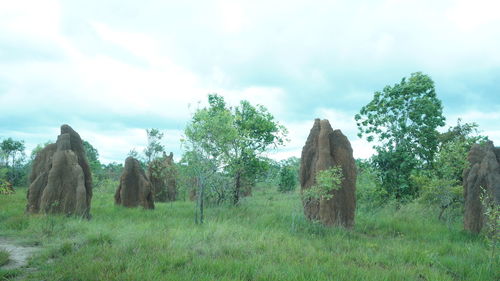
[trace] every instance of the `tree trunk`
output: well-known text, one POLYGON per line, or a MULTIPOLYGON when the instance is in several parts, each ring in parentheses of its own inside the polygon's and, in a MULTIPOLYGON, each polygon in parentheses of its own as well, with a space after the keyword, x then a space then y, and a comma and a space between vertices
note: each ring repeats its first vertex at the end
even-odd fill
POLYGON ((241 173, 240 171, 236 172, 235 185, 235 187, 233 197, 233 204, 236 205, 239 203, 240 192, 241 184, 241 173))
POLYGON ((198 182, 197 203, 197 207, 195 213, 195 223, 198 224, 203 224, 204 214, 204 199, 203 201, 204 193, 204 182, 203 177, 199 176, 197 182, 198 182), (199 213, 199 218, 198 216, 199 213))
POLYGON ((14 170, 15 162, 15 154, 13 154, 12 157, 12 164, 10 170, 10 174, 9 178, 10 182, 12 185, 13 186, 14 186, 15 176, 16 176, 15 173, 15 168, 14 170))
POLYGON ((200 224, 203 224, 204 218, 204 189, 205 185, 203 180, 201 183, 200 193, 199 198, 200 196, 200 224))

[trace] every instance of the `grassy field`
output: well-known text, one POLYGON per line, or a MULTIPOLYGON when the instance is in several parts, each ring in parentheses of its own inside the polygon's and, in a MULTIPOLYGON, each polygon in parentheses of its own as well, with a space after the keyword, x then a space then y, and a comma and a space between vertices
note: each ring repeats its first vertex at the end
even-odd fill
MULTIPOLYGON (((25 245, 39 245, 42 249, 31 259, 29 267, 33 268, 21 277, 27 280, 255 280, 499 280, 498 257, 493 261, 487 244, 483 236, 473 236, 463 232, 460 218, 443 223, 437 220, 437 212, 413 203, 397 209, 392 205, 376 210, 360 207, 356 216, 356 226, 352 231, 326 227, 304 220, 298 193, 282 194, 270 190, 260 189, 236 207, 225 206, 207 209, 205 225, 195 225, 193 220, 194 202, 157 203, 155 210, 129 209, 113 205, 112 191, 95 190, 92 206, 93 218, 89 221, 60 216, 28 215, 24 213, 26 189, 18 189, 17 194, 0 196, 0 236, 15 240, 25 245)), ((17 276, 21 271, 0 271, 0 280, 17 276)))

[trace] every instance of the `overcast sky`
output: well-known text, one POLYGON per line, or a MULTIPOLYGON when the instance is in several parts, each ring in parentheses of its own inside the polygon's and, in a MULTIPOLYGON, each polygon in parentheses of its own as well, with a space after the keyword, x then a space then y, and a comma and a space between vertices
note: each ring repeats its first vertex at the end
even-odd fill
POLYGON ((69 124, 99 150, 102 162, 122 162, 132 148, 142 151, 146 143, 145 128, 159 128, 165 132, 165 145, 178 159, 181 153, 180 138, 187 122, 200 101, 205 105, 208 93, 220 93, 232 105, 243 99, 266 106, 275 117, 289 129, 291 142, 272 156, 278 159, 299 155, 315 118, 328 118, 333 127, 341 129, 352 142, 355 157, 365 158, 371 155, 370 145, 356 137, 357 129, 352 116, 371 100, 374 92, 418 70, 430 75, 435 82, 438 96, 442 101, 448 126, 456 124, 458 116, 467 122, 477 122, 485 135, 500 146, 500 1, 420 0, 352 1, 163 1, 105 1, 5 0, 0 2, 0 139, 9 137, 25 140, 28 153, 37 144, 55 140, 61 124, 69 124))

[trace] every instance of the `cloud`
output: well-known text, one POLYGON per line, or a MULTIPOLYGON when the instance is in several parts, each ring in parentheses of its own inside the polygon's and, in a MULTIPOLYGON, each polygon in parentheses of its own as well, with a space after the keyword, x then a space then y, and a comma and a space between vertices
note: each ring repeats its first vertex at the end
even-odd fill
POLYGON ((464 121, 477 121, 485 132, 497 136, 500 72, 500 18, 497 1, 489 0, 468 1, 394 0, 368 1, 320 1, 313 5, 302 1, 237 1, 218 0, 193 3, 189 2, 149 1, 137 4, 115 0, 78 2, 49 0, 43 2, 18 0, 0 2, 0 103, 2 107, 0 118, 0 136, 15 136, 26 139, 28 147, 55 138, 61 123, 69 123, 95 143, 105 161, 119 161, 133 147, 141 147, 145 142, 144 129, 154 127, 170 132, 167 144, 175 153, 176 142, 197 103, 205 103, 207 93, 218 92, 233 106, 243 99, 266 106, 273 115, 290 129, 291 144, 275 153, 281 157, 299 154, 315 117, 327 118, 351 140, 355 155, 362 157, 369 155, 371 146, 356 138, 356 127, 352 117, 360 108, 371 100, 373 92, 395 83, 412 72, 421 71, 432 76, 449 121, 463 115, 464 121))
POLYGON ((493 141, 496 146, 500 146, 500 128, 498 128, 498 123, 500 119, 500 106, 496 104, 496 109, 493 111, 479 111, 474 109, 470 109, 464 112, 451 115, 448 119, 446 129, 450 127, 455 126, 458 119, 462 119, 462 123, 475 123, 479 125, 479 134, 486 136, 493 141))

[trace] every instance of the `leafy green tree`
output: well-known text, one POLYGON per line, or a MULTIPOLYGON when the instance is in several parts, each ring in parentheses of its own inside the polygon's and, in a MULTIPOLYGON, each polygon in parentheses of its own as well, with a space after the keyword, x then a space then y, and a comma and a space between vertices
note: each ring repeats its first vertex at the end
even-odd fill
POLYGON ((152 129, 146 129, 147 137, 147 142, 148 142, 147 146, 144 150, 144 154, 146 157, 146 161, 148 165, 151 161, 152 161, 160 157, 161 157, 162 153, 165 152, 165 148, 163 144, 161 142, 164 135, 160 130, 155 128, 150 128, 152 129))
POLYGON ((204 209, 207 190, 212 177, 219 171, 221 171, 225 168, 224 157, 231 141, 235 138, 236 130, 232 127, 233 117, 230 112, 226 107, 224 100, 220 96, 209 95, 209 101, 210 107, 197 110, 193 115, 192 119, 185 129, 185 139, 181 139, 184 151, 181 163, 184 168, 184 176, 188 177, 183 181, 192 181, 196 186, 196 200, 195 223, 203 223, 204 219, 204 209))
POLYGON ((96 182, 95 179, 98 179, 101 173, 102 165, 100 161, 99 160, 99 154, 98 150, 87 141, 83 139, 83 145, 84 149, 92 174, 94 178, 94 182, 96 182))
POLYGON ((256 176, 257 176, 256 181, 256 183, 261 183, 259 184, 266 186, 264 187, 274 186, 278 186, 279 183, 280 173, 281 168, 280 163, 272 159, 266 157, 262 157, 260 158, 261 164, 261 168, 256 176))
POLYGON ((375 92, 373 100, 361 108, 360 112, 355 117, 360 137, 365 136, 369 142, 376 141, 375 149, 378 153, 373 157, 373 161, 379 172, 383 188, 387 189, 388 193, 399 199, 410 196, 415 196, 418 191, 410 182, 410 175, 415 168, 431 168, 439 142, 439 135, 437 128, 443 126, 445 119, 442 113, 442 104, 436 95, 434 83, 430 77, 417 71, 417 73, 412 73, 408 79, 403 78, 400 83, 391 86, 387 86, 380 92, 375 92))
POLYGON ((197 147, 222 166, 218 168, 223 168, 234 177, 233 204, 237 204, 240 198, 243 179, 247 177, 253 178, 252 171, 258 163, 257 158, 269 148, 278 146, 284 143, 287 131, 284 126, 275 121, 273 116, 261 105, 254 106, 246 101, 241 101, 239 105, 233 108, 227 106, 223 97, 216 94, 210 94, 208 98, 209 106, 197 110, 194 114, 192 120, 185 129, 186 138, 197 147))
POLYGON ((196 200, 195 219, 195 223, 203 224, 204 220, 204 212, 206 195, 206 191, 212 181, 210 180, 215 176, 220 165, 220 158, 214 157, 201 148, 198 143, 189 139, 182 142, 186 151, 183 155, 180 164, 181 164, 184 178, 181 182, 193 182, 196 186, 196 200))
POLYGON ((25 155, 24 151, 25 149, 24 141, 22 140, 18 141, 13 139, 9 137, 9 138, 3 140, 0 144, 0 156, 1 156, 5 166, 9 169, 8 174, 9 182, 15 185, 19 184, 18 180, 23 177, 22 172, 23 171, 22 166, 25 155))

